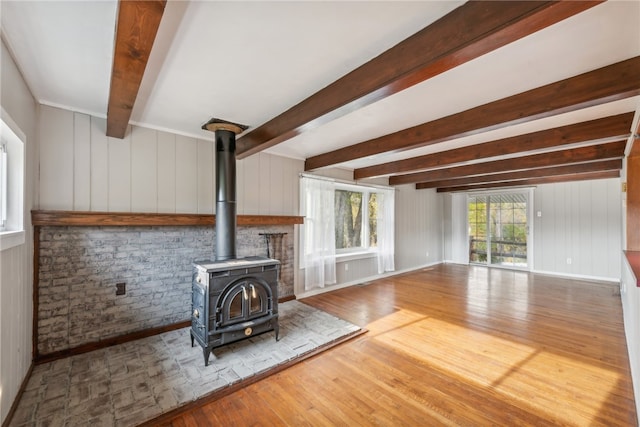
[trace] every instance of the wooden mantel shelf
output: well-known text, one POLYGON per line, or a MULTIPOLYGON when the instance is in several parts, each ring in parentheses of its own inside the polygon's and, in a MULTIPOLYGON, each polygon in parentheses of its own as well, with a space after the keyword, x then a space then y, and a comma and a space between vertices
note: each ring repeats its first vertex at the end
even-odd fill
POLYGON ((636 286, 640 288, 640 251, 633 251, 625 250, 624 252, 628 263, 633 273, 636 280, 636 286))
MULTIPOLYGON (((142 213, 110 212, 66 211, 37 210, 31 210, 32 222, 33 226, 211 226, 215 225, 215 215, 203 214, 142 213)), ((303 224, 303 217, 299 216, 255 215, 237 215, 237 226, 296 225, 294 224, 303 224)))

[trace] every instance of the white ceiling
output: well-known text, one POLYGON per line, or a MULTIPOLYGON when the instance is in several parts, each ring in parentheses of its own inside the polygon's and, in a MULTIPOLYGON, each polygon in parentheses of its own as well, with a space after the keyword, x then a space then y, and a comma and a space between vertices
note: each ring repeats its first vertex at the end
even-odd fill
MULTIPOLYGON (((212 116, 257 127, 461 5, 461 1, 357 1, 351 2, 169 1, 166 8, 130 122, 209 140, 213 135, 199 128, 212 116)), ((609 1, 504 47, 269 149, 273 153, 302 159, 406 128, 640 55, 640 1, 609 1)), ((117 1, 13 1, 1 0, 2 33, 38 102, 105 117, 109 90, 117 1)), ((638 97, 413 150, 351 161, 341 166, 352 168, 391 161, 639 109, 638 97)))

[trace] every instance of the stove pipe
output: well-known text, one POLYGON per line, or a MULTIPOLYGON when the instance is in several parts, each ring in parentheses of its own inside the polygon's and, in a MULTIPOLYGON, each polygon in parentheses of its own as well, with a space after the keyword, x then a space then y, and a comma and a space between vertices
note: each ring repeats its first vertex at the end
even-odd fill
POLYGON ((216 202, 216 217, 215 222, 216 238, 215 261, 221 261, 236 259, 236 230, 237 226, 236 213, 236 144, 235 135, 247 129, 247 126, 237 124, 214 118, 205 124, 202 128, 214 132, 215 136, 216 202))

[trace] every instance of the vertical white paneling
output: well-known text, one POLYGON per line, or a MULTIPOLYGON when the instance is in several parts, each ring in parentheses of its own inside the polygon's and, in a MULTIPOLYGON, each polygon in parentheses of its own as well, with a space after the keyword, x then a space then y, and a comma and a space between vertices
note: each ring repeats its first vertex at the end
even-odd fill
POLYGON ((157 132, 154 130, 133 126, 131 134, 131 210, 134 212, 157 212, 157 198, 158 193, 157 184, 157 132))
POLYGON ((91 117, 91 176, 90 180, 91 184, 91 211, 109 211, 109 201, 108 197, 109 191, 109 154, 108 139, 106 135, 106 120, 94 117, 91 117))
MULTIPOLYGON (((236 190, 237 214, 241 215, 245 214, 245 192, 244 188, 245 184, 245 172, 244 167, 245 163, 244 160, 237 160, 236 165, 236 177, 237 175, 236 190)), ((214 201, 214 212, 215 210, 215 199, 214 201)), ((214 155, 215 158, 215 152, 214 155)))
POLYGON ((73 175, 74 169, 73 165, 74 151, 73 136, 74 132, 73 113, 69 111, 46 106, 41 106, 40 129, 40 207, 44 209, 73 210, 73 196, 74 182, 73 175))
POLYGON ((108 195, 109 205, 109 211, 114 212, 127 212, 131 211, 131 130, 129 126, 123 139, 108 137, 109 158, 109 191, 108 195))
POLYGON ((270 180, 269 178, 270 187, 268 205, 268 213, 271 215, 279 215, 283 213, 283 208, 285 195, 283 178, 284 176, 284 166, 286 159, 278 156, 268 155, 270 159, 270 180))
POLYGON ((452 238, 453 242, 452 247, 452 258, 453 262, 457 263, 468 264, 469 260, 468 228, 467 223, 467 198, 466 194, 454 193, 452 197, 451 212, 452 210, 452 238))
POLYGON ((534 214, 535 228, 534 245, 536 254, 534 258, 534 270, 539 271, 599 278, 616 279, 620 277, 621 254, 621 196, 619 188, 619 179, 607 179, 609 180, 579 181, 568 183, 541 185, 535 189, 535 205, 534 214), (535 214, 538 210, 543 214, 539 219, 535 214), (571 258, 571 264, 567 264, 567 258, 571 258))
POLYGON ((193 138, 176 135, 176 164, 175 168, 176 174, 176 212, 181 213, 196 213, 198 210, 198 202, 197 198, 198 194, 197 155, 197 141, 193 138))
POLYGON ((292 189, 293 198, 292 203, 293 208, 292 213, 294 215, 300 215, 300 201, 299 194, 300 196, 299 186, 300 180, 299 175, 304 172, 304 161, 300 160, 293 160, 293 171, 292 178, 293 182, 292 189))
POLYGON ((74 133, 73 137, 74 149, 74 167, 73 210, 84 211, 90 210, 91 204, 91 119, 89 115, 78 113, 74 113, 74 133))
POLYGON ((270 155, 262 152, 258 154, 259 160, 259 168, 258 181, 259 191, 257 195, 259 202, 259 209, 258 214, 263 215, 269 215, 271 186, 270 179, 271 176, 270 171, 270 155))
POLYGON ((176 209, 176 135, 164 132, 158 132, 157 137, 157 193, 158 212, 169 213, 174 213, 176 209))
POLYGON ((574 201, 578 215, 575 221, 574 228, 575 230, 573 234, 575 242, 574 244, 576 256, 575 264, 577 271, 582 272, 582 274, 593 275, 594 273, 592 254, 590 249, 591 239, 590 233, 584 231, 592 229, 592 213, 591 209, 592 201, 592 194, 590 186, 584 185, 580 185, 573 193, 574 201))
POLYGON ((621 181, 618 177, 614 179, 606 180, 601 181, 606 185, 606 205, 608 209, 607 226, 607 262, 608 272, 607 276, 616 278, 621 276, 621 256, 623 248, 622 227, 622 200, 621 181))
POLYGON ((214 158, 213 141, 197 140, 197 213, 204 214, 212 214, 214 211, 214 194, 215 190, 214 185, 214 158))
POLYGON ((260 192, 261 188, 260 177, 260 154, 255 154, 244 159, 243 158, 244 180, 244 198, 245 214, 250 215, 260 214, 260 192))

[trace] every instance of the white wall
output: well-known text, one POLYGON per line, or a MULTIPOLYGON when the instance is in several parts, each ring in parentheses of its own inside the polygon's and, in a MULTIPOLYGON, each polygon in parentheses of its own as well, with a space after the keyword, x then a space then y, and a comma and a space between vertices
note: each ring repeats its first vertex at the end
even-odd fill
MULTIPOLYGON (((124 139, 106 137, 106 123, 104 119, 53 107, 42 106, 39 124, 41 139, 40 170, 40 209, 127 212, 195 213, 210 214, 215 212, 215 179, 213 142, 130 125, 124 139)), ((303 170, 304 162, 263 153, 237 161, 237 214, 284 215, 296 215, 298 211, 298 174, 303 170)))
POLYGON ((26 136, 26 144, 25 148, 26 166, 24 218, 26 234, 25 243, 0 252, 0 412, 3 423, 31 364, 32 354, 32 299, 33 291, 32 270, 33 236, 30 218, 30 213, 35 196, 35 178, 37 174, 37 136, 36 132, 37 110, 36 103, 21 74, 2 40, 0 56, 1 93, 0 102, 3 108, 26 136))
POLYGON ((533 221, 534 231, 534 271, 604 279, 619 281, 621 274, 622 227, 621 206, 621 180, 616 178, 610 179, 540 185, 534 191, 533 221), (571 258, 571 265, 566 261, 571 258))

